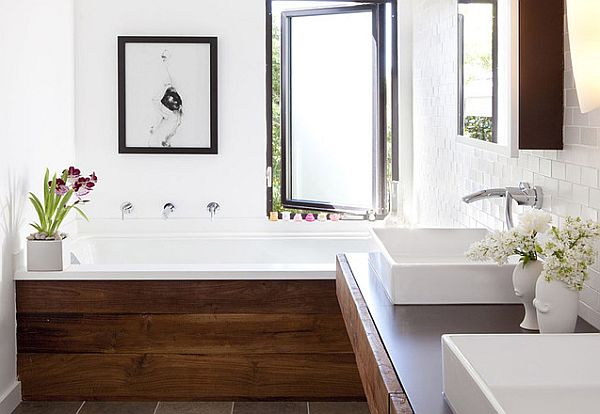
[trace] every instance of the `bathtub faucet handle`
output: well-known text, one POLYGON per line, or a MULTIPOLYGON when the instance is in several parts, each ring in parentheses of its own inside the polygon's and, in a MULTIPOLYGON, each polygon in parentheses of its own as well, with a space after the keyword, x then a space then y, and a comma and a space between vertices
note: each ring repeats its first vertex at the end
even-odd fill
POLYGON ((132 213, 134 205, 130 202, 123 202, 120 207, 121 213, 121 217, 123 221, 124 219, 126 214, 128 215, 132 213))
POLYGON ((207 208, 208 212, 209 210, 211 222, 213 220, 218 210, 219 212, 220 208, 220 205, 216 202, 210 202, 207 206, 207 208))
POLYGON ((168 219, 169 215, 174 212, 175 208, 174 204, 170 203, 166 203, 163 207, 162 216, 164 219, 168 219))

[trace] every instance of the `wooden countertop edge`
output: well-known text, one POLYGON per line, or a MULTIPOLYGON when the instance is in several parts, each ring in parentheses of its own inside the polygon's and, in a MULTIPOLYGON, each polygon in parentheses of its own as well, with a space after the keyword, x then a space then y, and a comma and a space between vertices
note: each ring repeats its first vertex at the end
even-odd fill
POLYGON ((365 300, 344 254, 338 254, 336 262, 336 292, 346 327, 355 355, 360 375, 368 402, 372 414, 413 414, 413 412, 370 313, 365 300))

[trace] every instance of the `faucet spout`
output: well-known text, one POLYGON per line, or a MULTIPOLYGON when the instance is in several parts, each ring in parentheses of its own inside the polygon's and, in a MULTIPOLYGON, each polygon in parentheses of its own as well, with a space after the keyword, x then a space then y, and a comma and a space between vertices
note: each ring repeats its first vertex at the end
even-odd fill
POLYGON ((462 200, 466 203, 470 203, 481 200, 491 198, 501 198, 506 197, 507 193, 507 188, 494 188, 492 189, 486 189, 478 191, 463 197, 462 200))
POLYGON ((542 188, 538 187, 531 187, 530 183, 521 182, 518 187, 513 187, 486 189, 470 194, 461 199, 466 203, 470 203, 484 199, 495 198, 505 198, 505 219, 508 230, 514 227, 512 215, 512 202, 515 201, 518 205, 525 206, 529 206, 536 209, 541 209, 543 202, 543 195, 542 188))

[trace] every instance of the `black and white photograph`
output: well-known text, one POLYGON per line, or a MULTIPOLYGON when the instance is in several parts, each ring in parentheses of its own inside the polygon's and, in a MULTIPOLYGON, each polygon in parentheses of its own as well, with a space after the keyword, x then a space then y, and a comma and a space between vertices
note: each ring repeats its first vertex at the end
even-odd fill
POLYGON ((119 37, 119 153, 196 153, 217 154, 217 90, 217 37, 119 37))

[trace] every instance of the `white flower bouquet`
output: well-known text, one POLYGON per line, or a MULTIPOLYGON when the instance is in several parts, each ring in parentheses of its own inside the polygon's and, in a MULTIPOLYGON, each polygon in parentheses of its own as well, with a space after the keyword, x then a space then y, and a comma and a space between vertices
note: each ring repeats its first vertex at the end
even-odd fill
POLYGON ((466 255, 470 260, 479 261, 491 260, 500 265, 506 264, 511 256, 520 256, 520 260, 525 267, 530 261, 538 260, 538 256, 541 252, 542 248, 538 240, 538 236, 545 233, 550 229, 551 215, 541 210, 530 210, 520 216, 520 224, 515 228, 508 231, 492 233, 482 240, 471 245, 466 255))
POLYGON ((562 229, 553 226, 546 239, 542 244, 542 249, 545 261, 541 275, 546 281, 556 280, 564 282, 569 288, 579 291, 583 289, 584 282, 588 277, 588 269, 593 264, 597 254, 596 242, 600 237, 600 225, 590 220, 583 220, 579 217, 567 217, 562 229))

